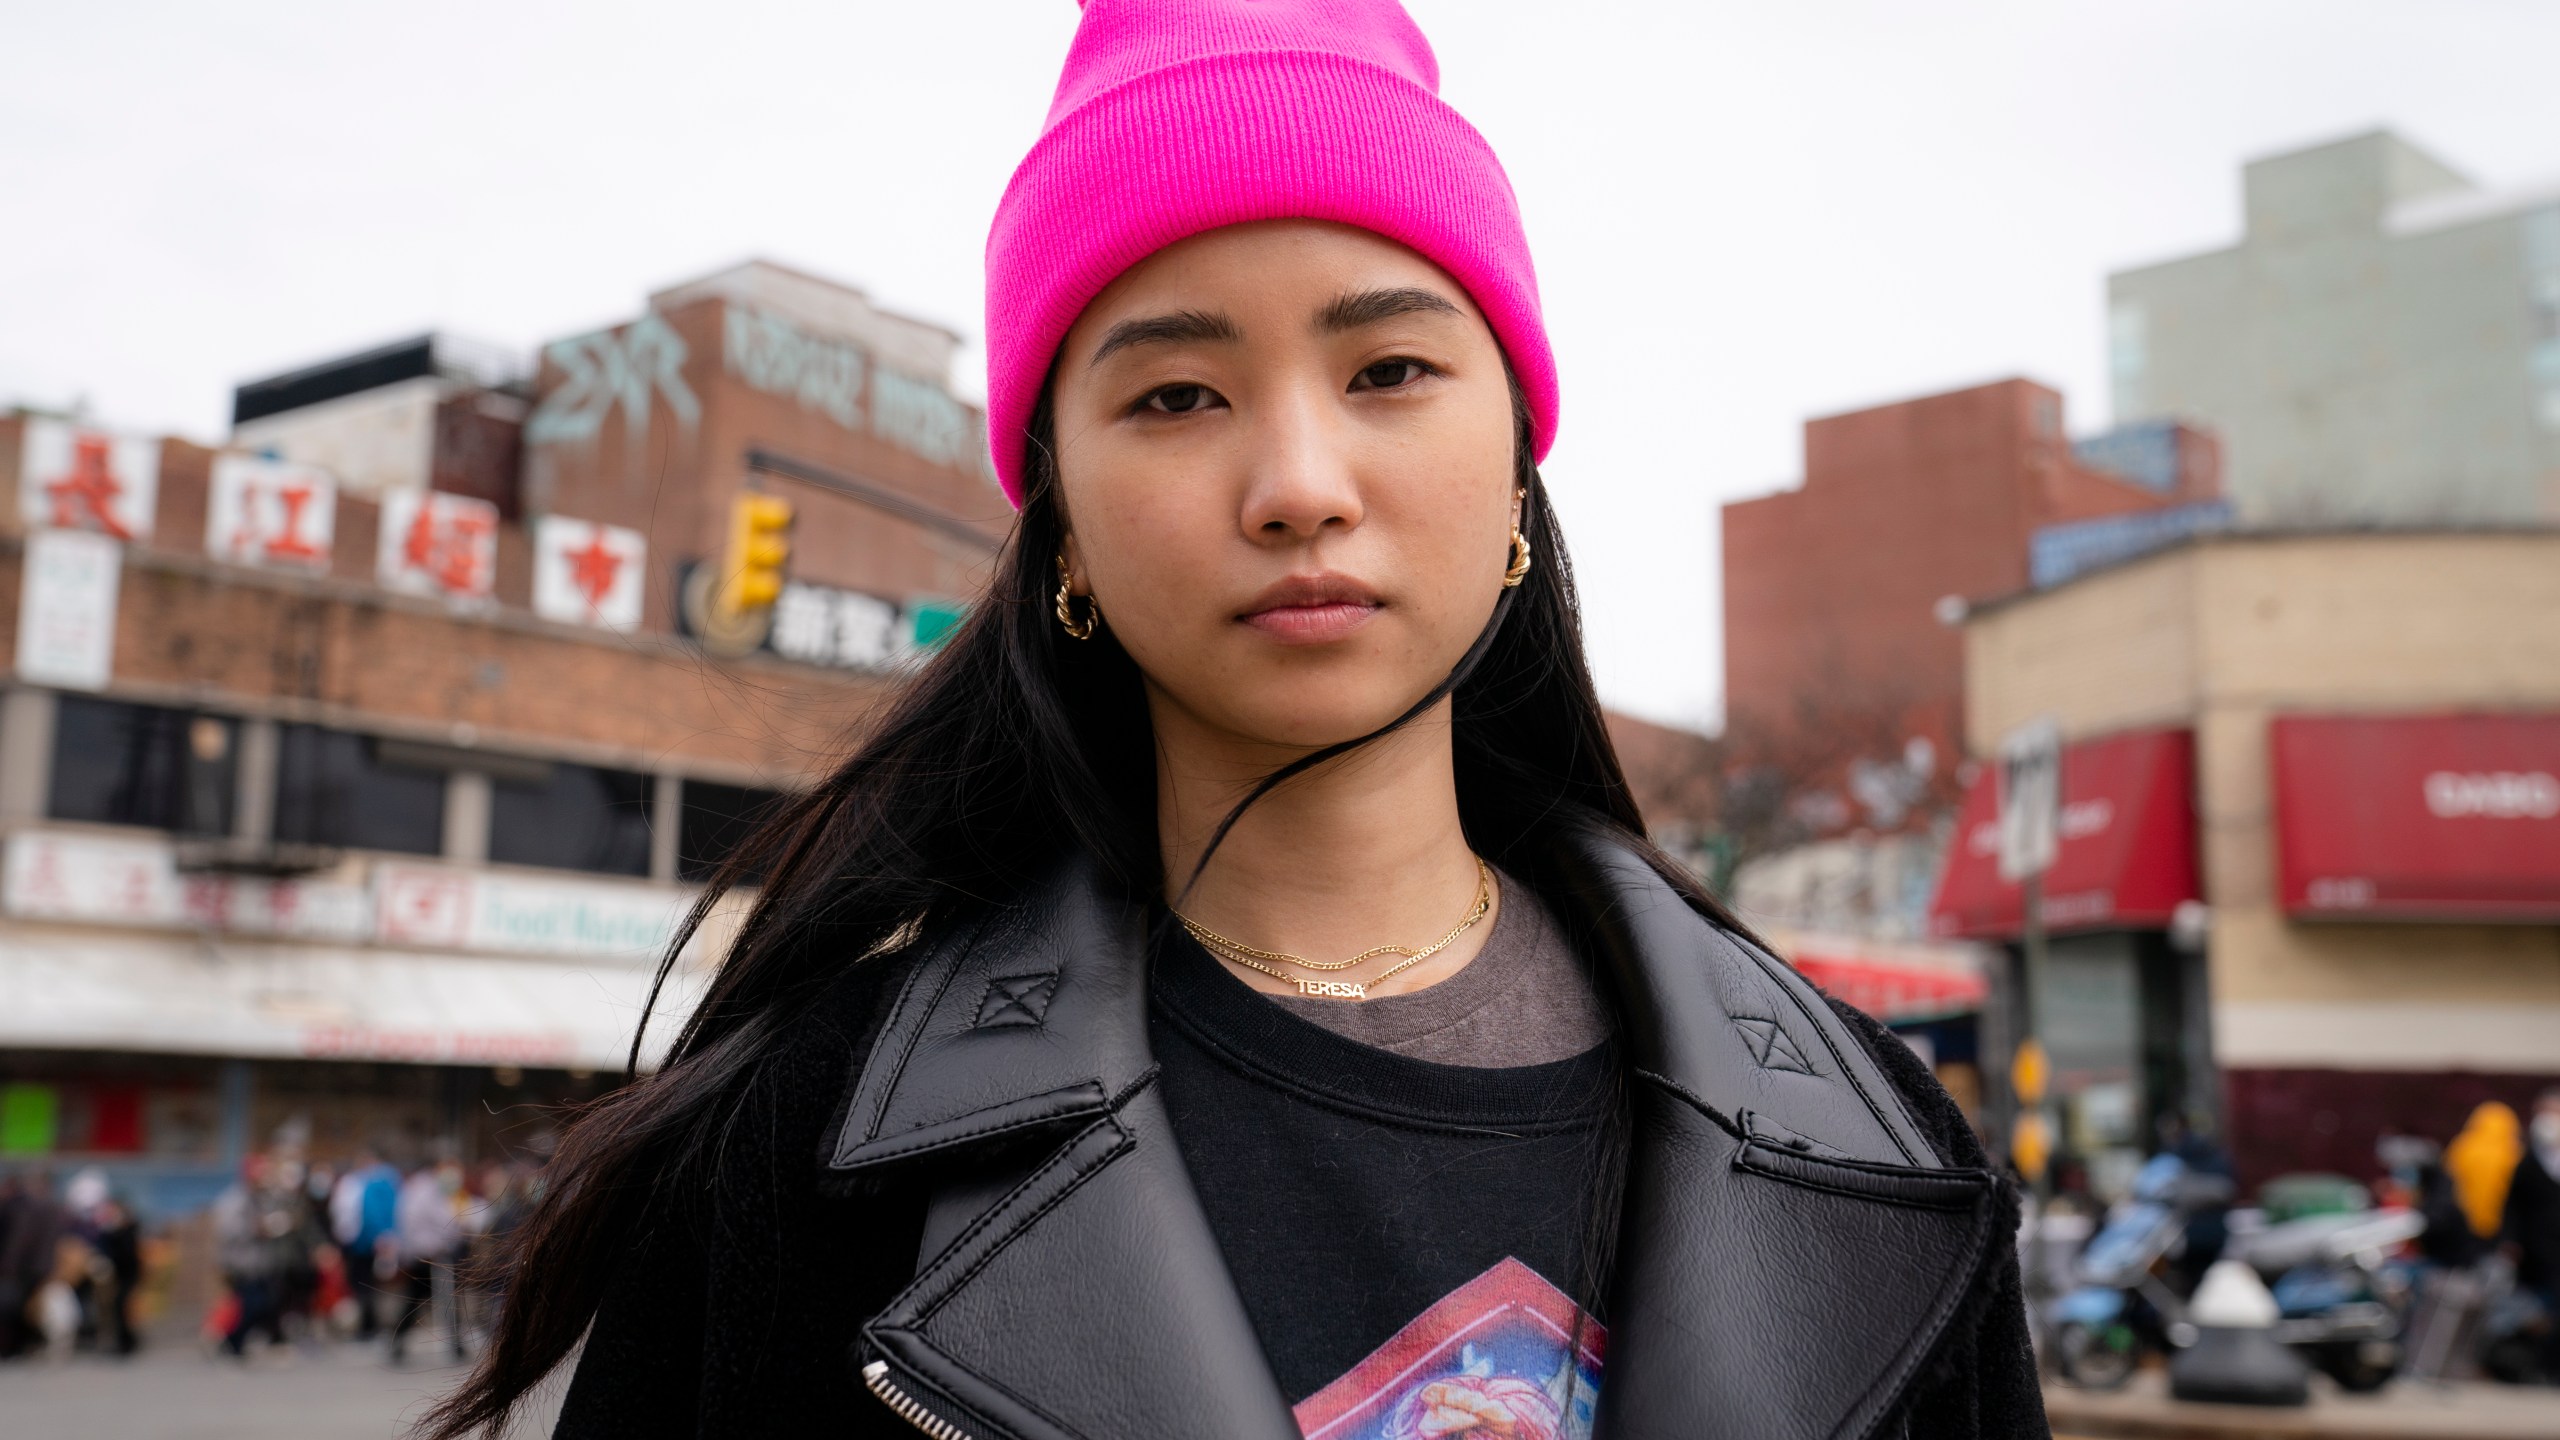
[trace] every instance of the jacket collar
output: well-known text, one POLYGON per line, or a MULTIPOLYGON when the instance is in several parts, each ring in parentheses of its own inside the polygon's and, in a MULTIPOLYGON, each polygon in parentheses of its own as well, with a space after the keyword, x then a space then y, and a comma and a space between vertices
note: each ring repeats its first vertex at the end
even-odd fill
MULTIPOLYGON (((1289 1440, 1299 1432, 1261 1354, 1155 1095, 1147 1032, 1145 915, 1074 858, 1011 910, 932 940, 914 964, 850 1095, 828 1164, 839 1176, 924 1185, 932 1198, 916 1281, 865 1328, 867 1379, 884 1398, 970 1440, 1071 1440, 1217 1433, 1249 1440, 1289 1440)), ((1633 1085, 1633 1126, 1599 1426, 1606 1435, 1859 1437, 1882 1433, 1989 1256, 1996 1187, 1986 1172, 1944 1168, 1861 1042, 1793 969, 1699 914, 1636 853, 1605 835, 1565 840, 1551 858, 1552 904, 1575 926, 1619 1017, 1633 1085)))

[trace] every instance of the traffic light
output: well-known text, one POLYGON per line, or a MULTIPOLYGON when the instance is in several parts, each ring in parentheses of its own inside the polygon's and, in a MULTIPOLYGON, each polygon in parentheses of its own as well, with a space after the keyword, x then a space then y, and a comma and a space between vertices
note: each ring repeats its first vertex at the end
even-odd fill
POLYGON ((790 546, 789 534, 795 515, 793 504, 779 497, 747 492, 733 502, 728 539, 714 605, 721 616, 733 618, 747 612, 769 609, 780 597, 790 546))

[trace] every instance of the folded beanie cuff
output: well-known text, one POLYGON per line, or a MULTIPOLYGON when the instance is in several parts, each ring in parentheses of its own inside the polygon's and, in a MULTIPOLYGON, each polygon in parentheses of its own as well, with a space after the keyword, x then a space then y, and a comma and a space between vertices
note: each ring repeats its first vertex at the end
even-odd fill
POLYGON ((1208 55, 1150 70, 1091 96, 1056 120, 1018 167, 998 209, 988 242, 988 421, 992 460, 1007 497, 1022 504, 1025 433, 1060 343, 1091 300, 1136 263, 1176 241, 1224 226, 1261 220, 1302 219, 1350 224, 1404 244, 1449 272, 1485 315, 1522 388, 1530 412, 1535 458, 1544 459, 1557 426, 1558 383, 1515 196, 1489 145, 1454 109, 1414 81, 1378 65, 1324 51, 1266 50, 1208 55))

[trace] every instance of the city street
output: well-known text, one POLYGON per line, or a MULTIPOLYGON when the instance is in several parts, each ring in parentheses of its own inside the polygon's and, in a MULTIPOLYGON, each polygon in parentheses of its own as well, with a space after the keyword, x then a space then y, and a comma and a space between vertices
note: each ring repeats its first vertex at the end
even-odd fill
POLYGON ((2047 1413, 2059 1433, 2104 1440, 2545 1440, 2560 1433, 2560 1389, 2514 1387, 2483 1382, 2431 1383, 2398 1381, 2374 1395, 2344 1395, 2322 1377, 2314 1377, 2312 1404, 2297 1409, 2174 1402, 2167 1397, 2165 1374, 2153 1371, 2140 1375, 2122 1392, 2106 1394, 2053 1385, 2046 1390, 2047 1413))
MULTIPOLYGON (((402 1370, 387 1366, 378 1348, 341 1345, 316 1353, 262 1354, 246 1365, 211 1360, 191 1344, 163 1344, 124 1364, 84 1356, 64 1365, 18 1362, 0 1368, 0 1429, 15 1440, 113 1436, 117 1440, 383 1440, 399 1435, 462 1371, 436 1362, 418 1360, 402 1370)), ((556 1388, 532 1408, 516 1435, 547 1435, 557 1401, 556 1388)))

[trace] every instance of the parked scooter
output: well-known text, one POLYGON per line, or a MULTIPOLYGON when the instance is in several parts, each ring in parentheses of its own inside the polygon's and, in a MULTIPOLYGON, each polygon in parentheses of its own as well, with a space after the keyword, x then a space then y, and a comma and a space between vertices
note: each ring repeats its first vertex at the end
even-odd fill
POLYGON ((2148 1161, 2136 1175, 2129 1200, 2119 1206, 2072 1264, 2074 1287, 2054 1301, 2049 1324, 2057 1367, 2065 1380, 2085 1388, 2110 1391, 2129 1382, 2145 1353, 2161 1353, 2193 1343, 2196 1330, 2185 1318, 2186 1289, 2193 1279, 2175 1274, 2174 1265, 2184 1255, 2189 1227, 2199 1216, 2228 1207, 2234 1188, 2227 1177, 2194 1170, 2175 1155, 2161 1154, 2148 1161))
POLYGON ((2413 1210, 2397 1209, 2308 1216, 2276 1225, 2246 1238, 2234 1248, 2270 1283, 2281 1314, 2274 1337, 2302 1352, 2303 1358, 2352 1393, 2378 1390, 2399 1371, 2405 1352, 2403 1341, 2412 1295, 2410 1275, 2392 1256, 2426 1229, 2424 1217, 2413 1210))
MULTIPOLYGON (((2144 1164, 2131 1194, 2073 1263, 2074 1286, 2049 1311, 2057 1367, 2065 1380, 2087 1389, 2114 1390, 2130 1380, 2145 1354, 2186 1348, 2197 1336, 2186 1312, 2193 1279, 2181 1273, 2188 1230, 2198 1216, 2227 1207, 2233 1191, 2228 1178, 2194 1171, 2174 1156, 2161 1154, 2144 1164)), ((2232 1237, 2225 1256, 2247 1260, 2270 1284, 2281 1314, 2274 1336, 2349 1391, 2371 1391, 2387 1384, 2400 1367, 2411 1286, 2393 1255, 2425 1228, 2423 1218, 2408 1210, 2369 1210, 2315 1215, 2232 1237)))

